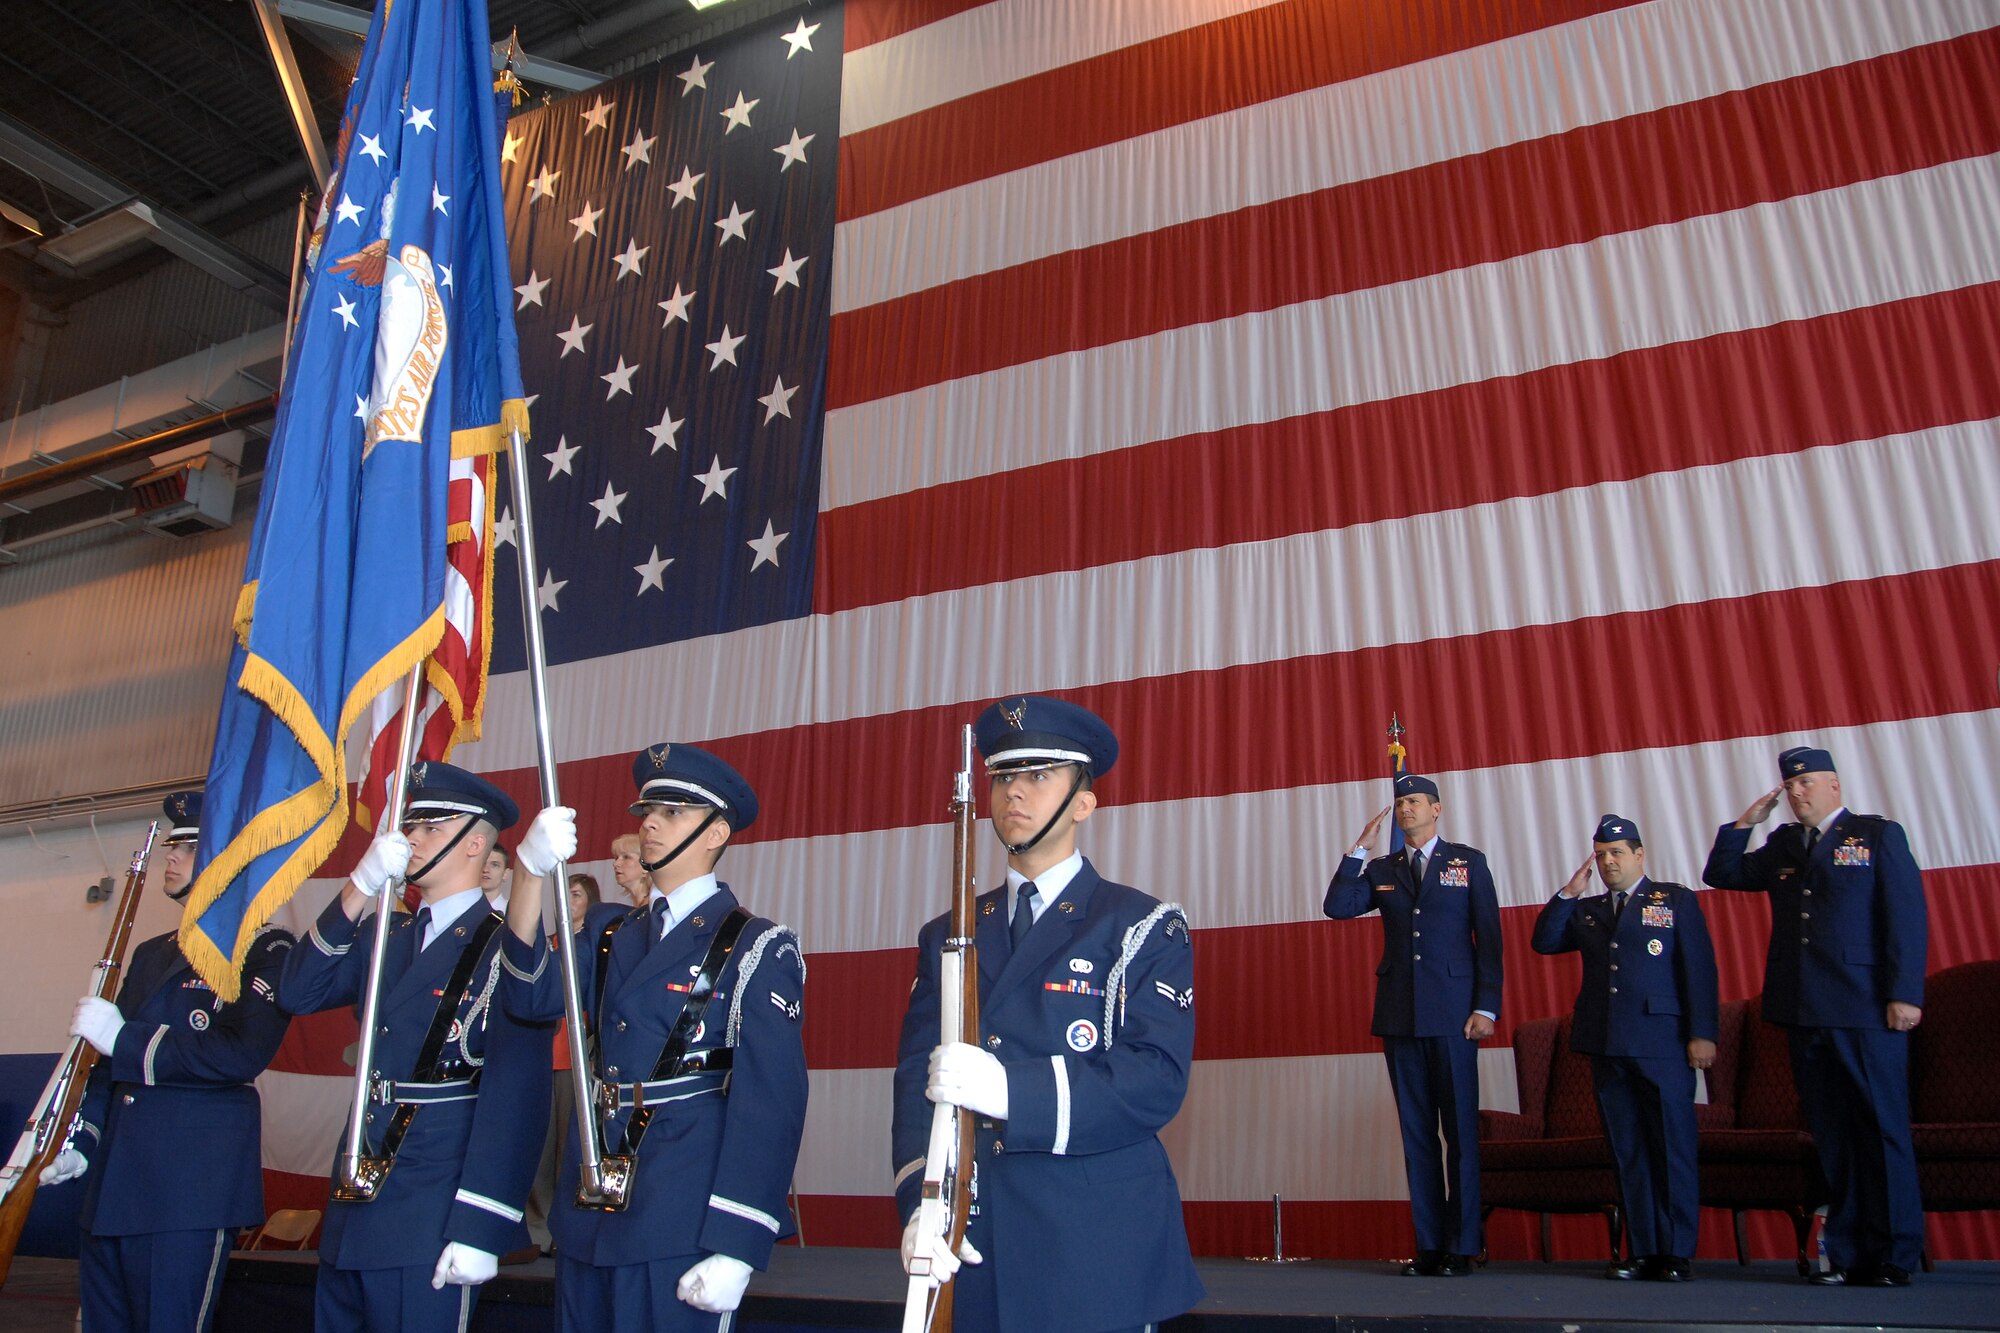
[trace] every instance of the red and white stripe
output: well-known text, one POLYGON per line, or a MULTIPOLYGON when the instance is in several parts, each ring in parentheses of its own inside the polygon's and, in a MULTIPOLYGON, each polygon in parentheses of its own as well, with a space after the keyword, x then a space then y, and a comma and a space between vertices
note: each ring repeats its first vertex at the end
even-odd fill
MULTIPOLYGON (((1902 818, 1928 874, 1935 968, 2000 953, 2000 537, 1991 518, 2000 476, 2000 5, 1990 0, 1550 0, 1420 7, 1394 0, 849 0, 826 455, 812 617, 554 669, 550 688, 566 798, 579 805, 586 857, 629 827, 629 752, 666 737, 709 744, 758 785, 766 813, 725 867, 748 902, 799 927, 812 958, 806 1018, 814 1097, 797 1182, 812 1243, 891 1243, 888 1077, 920 922, 941 910, 955 729, 999 694, 1057 690, 1104 713, 1126 747, 1083 842, 1105 873, 1186 905, 1197 928, 1198 1053, 1187 1106, 1168 1132, 1198 1250, 1253 1254, 1268 1244, 1268 1195, 1283 1193, 1295 1252, 1406 1253, 1405 1189, 1387 1084, 1368 1021, 1380 927, 1319 919, 1320 894, 1355 831, 1387 800, 1382 731, 1393 708, 1410 727, 1411 765, 1443 785, 1447 834, 1487 849, 1506 905, 1508 987, 1500 1043, 1481 1057, 1487 1105, 1512 1107, 1512 1026, 1567 1006, 1576 965, 1527 950, 1532 913, 1583 858, 1601 812, 1638 819, 1657 875, 1694 882, 1714 831, 1772 784, 1776 751, 1808 737, 1834 750, 1851 805, 1902 818)), ((303 1105, 340 1074, 341 1018, 305 1022, 267 1083, 275 1168, 316 1172, 332 1151, 303 1105)), ((459 754, 533 806, 534 756, 524 678, 493 680, 487 737, 459 754)), ((1748 896, 1707 896, 1729 999, 1760 985, 1765 909, 1748 896)), ((2000 1234, 1985 1216, 1934 1219, 1936 1253, 1993 1253, 2000 1234)), ((1499 1217, 1494 1252, 1526 1252, 1525 1224, 1499 1217)))

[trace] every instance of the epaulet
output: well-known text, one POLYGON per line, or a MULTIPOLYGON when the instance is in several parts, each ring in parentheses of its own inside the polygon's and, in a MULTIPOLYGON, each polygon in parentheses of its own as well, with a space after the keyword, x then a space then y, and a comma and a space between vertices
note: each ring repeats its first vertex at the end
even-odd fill
POLYGON ((743 1003, 750 979, 768 952, 780 957, 789 952, 797 962, 802 988, 807 971, 797 933, 791 927, 754 917, 746 927, 746 935, 755 932, 755 938, 738 962, 723 1043, 731 1048, 737 1045, 741 1029, 743 1003))

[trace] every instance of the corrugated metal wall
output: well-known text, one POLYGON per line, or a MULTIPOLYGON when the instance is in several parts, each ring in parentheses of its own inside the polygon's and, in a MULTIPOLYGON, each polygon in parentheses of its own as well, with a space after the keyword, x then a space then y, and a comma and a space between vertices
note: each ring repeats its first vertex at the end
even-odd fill
MULTIPOLYGON (((40 383, 31 387, 24 409, 81 393, 274 323, 275 312, 187 263, 176 261, 162 264, 129 281, 78 302, 55 315, 40 383)), ((295 210, 286 207, 223 238, 282 273, 289 274, 296 227, 295 210)))
POLYGON ((0 807, 199 776, 206 771, 228 655, 230 616, 251 530, 247 520, 227 530, 177 541, 142 532, 91 532, 38 548, 34 559, 0 569, 0 807))

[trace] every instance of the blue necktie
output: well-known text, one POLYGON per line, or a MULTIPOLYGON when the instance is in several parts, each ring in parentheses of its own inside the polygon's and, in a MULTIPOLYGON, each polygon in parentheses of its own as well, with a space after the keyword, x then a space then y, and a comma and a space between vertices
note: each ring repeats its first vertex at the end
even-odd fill
POLYGON ((1032 900, 1037 888, 1031 880, 1023 883, 1018 892, 1016 911, 1010 925, 1010 942, 1016 950, 1034 922, 1032 900))
POLYGON ((1620 890, 1614 894, 1614 923, 1620 919, 1626 904, 1627 892, 1620 890))
POLYGON ((424 906, 417 912, 412 932, 414 944, 411 954, 412 966, 425 946, 425 937, 432 918, 429 906, 424 906))
POLYGON ((651 928, 648 940, 648 950, 659 943, 664 935, 668 912, 668 904, 665 896, 654 900, 650 908, 651 928))
POLYGON ((1820 829, 1816 827, 1809 827, 1806 832, 1804 841, 1805 853, 1809 858, 1813 852, 1820 834, 1820 829))
POLYGON ((1424 856, 1421 850, 1411 852, 1410 863, 1413 881, 1420 888, 1424 870, 1424 856))

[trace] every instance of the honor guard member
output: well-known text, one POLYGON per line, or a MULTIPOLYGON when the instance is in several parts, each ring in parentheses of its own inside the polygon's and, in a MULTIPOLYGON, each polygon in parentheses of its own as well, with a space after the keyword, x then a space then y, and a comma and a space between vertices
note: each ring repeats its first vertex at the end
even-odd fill
MULTIPOLYGON (((253 1082, 275 1056, 290 1019, 276 1001, 276 980, 293 936, 269 926, 252 940, 240 974, 238 1000, 226 1003, 197 975, 171 931, 136 946, 115 1002, 88 996, 78 1001, 71 1030, 100 1052, 80 1112, 77 1137, 42 1174, 43 1185, 83 1176, 79 1277, 83 1327, 90 1331, 183 1329, 204 1333, 212 1324, 224 1263, 235 1230, 263 1222, 260 1098, 253 1082)), ((178 903, 191 887, 199 834, 202 793, 177 791, 166 799, 163 888, 178 903)))
MULTIPOLYGON (((753 1271, 766 1267, 775 1241, 791 1231, 787 1201, 803 1130, 809 1085, 801 1030, 805 965, 795 932, 747 910, 715 871, 731 839, 755 821, 759 805, 752 787, 726 762, 690 744, 659 744, 638 753, 633 764, 642 866, 651 878, 647 905, 594 904, 576 941, 580 1002, 592 1021, 601 1106, 577 1108, 549 1218, 557 1260, 556 1328, 576 1333, 644 1328, 666 1333, 728 1329, 753 1271), (594 1113, 603 1154, 634 1159, 625 1204, 620 1211, 578 1203, 581 1125, 594 1113)), ((510 908, 504 999, 525 1015, 550 1020, 564 1013, 559 965, 553 964, 541 917, 546 882, 524 857, 510 908)), ((549 827, 574 847, 574 812, 553 807, 537 816, 528 838, 549 827)))
POLYGON ((1908 1064, 1910 1035, 1921 1019, 1927 956, 1927 908, 1920 875, 1902 827, 1889 819, 1847 811, 1831 755, 1823 749, 1801 745, 1779 755, 1780 787, 1756 799, 1737 821, 1718 830, 1703 879, 1715 888, 1766 893, 1773 913, 1763 996, 1763 1018, 1788 1028, 1793 1077, 1831 1194, 1824 1234, 1829 1270, 1808 1276, 1822 1285, 1906 1286, 1921 1255, 1925 1227, 1910 1131, 1908 1064), (1752 828, 1771 815, 1782 793, 1797 821, 1779 826, 1756 852, 1746 851, 1752 828))
POLYGON ((1097 807, 1092 782, 1110 770, 1118 755, 1117 739, 1100 717, 1072 703, 1030 695, 1001 701, 980 715, 974 733, 990 777, 990 819, 1008 854, 1006 884, 979 896, 975 913, 982 1045, 940 1045, 939 961, 949 914, 930 921, 919 933, 917 975, 904 1021, 896 1073, 892 1141, 906 1272, 920 1242, 935 1274, 954 1278, 954 1329, 1084 1333, 1149 1326, 1190 1309, 1205 1293, 1191 1260, 1177 1181, 1158 1134, 1183 1105, 1194 1043, 1192 949, 1184 911, 1105 878, 1076 850, 1077 829, 1097 807), (955 1104, 978 1115, 968 1246, 959 1257, 917 1237, 915 1228, 934 1102, 955 1104))
POLYGON ((372 1060, 364 1155, 389 1159, 389 1168, 372 1200, 343 1201, 337 1184, 322 1230, 314 1325, 320 1330, 463 1330, 479 1284, 495 1275, 499 1256, 527 1244, 522 1211, 545 1128, 550 1096, 550 1029, 517 1023, 497 1003, 503 918, 491 909, 480 887, 486 852, 519 815, 514 802, 488 781, 446 763, 420 761, 409 770, 403 827, 377 835, 339 894, 287 961, 280 987, 280 1001, 300 1014, 363 1004, 378 918, 361 915, 389 881, 405 877, 423 896, 416 913, 395 912, 390 919, 372 1060))
POLYGON ((1427 777, 1406 773, 1395 781, 1393 813, 1406 843, 1400 852, 1372 858, 1389 808, 1370 820, 1329 886, 1323 904, 1324 915, 1340 921, 1379 911, 1385 940, 1370 1031, 1382 1038, 1400 1123, 1418 1253, 1404 1273, 1423 1276, 1468 1274, 1483 1245, 1478 1152, 1478 1043, 1493 1035, 1502 997, 1502 938, 1496 889, 1482 851, 1442 840, 1436 830, 1442 811, 1437 785, 1427 777))
POLYGON ((1620 1187, 1631 1257, 1608 1266, 1608 1278, 1690 1281, 1698 1228, 1697 1126, 1694 1109, 1695 1071, 1711 1068, 1716 1052, 1718 985, 1714 952, 1697 894, 1685 886, 1649 879, 1639 827, 1619 815, 1604 815, 1595 832, 1592 856, 1540 911, 1531 943, 1539 954, 1581 953, 1584 973, 1574 1010, 1571 1049, 1591 1056, 1596 1094, 1620 1187), (1583 898, 1594 867, 1607 886, 1604 894, 1583 898))

